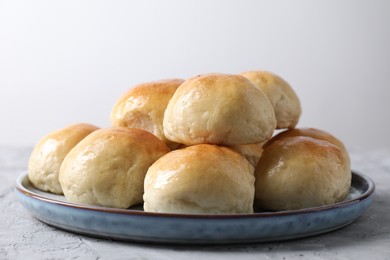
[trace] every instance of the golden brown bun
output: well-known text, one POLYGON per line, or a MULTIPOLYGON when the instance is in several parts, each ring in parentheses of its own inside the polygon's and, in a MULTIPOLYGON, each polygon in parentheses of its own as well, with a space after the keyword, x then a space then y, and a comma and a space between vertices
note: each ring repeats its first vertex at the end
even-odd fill
POLYGON ((277 123, 277 129, 289 128, 293 128, 297 125, 302 111, 301 110, 300 100, 294 91, 288 83, 280 77, 276 75, 269 72, 263 71, 249 71, 241 73, 241 74, 253 82, 255 86, 256 86, 264 92, 270 100, 275 112, 275 115, 277 123))
POLYGON ((32 184, 38 189, 58 194, 63 194, 62 189, 58 180, 58 176, 61 163, 69 151, 84 138, 92 132, 98 129, 97 127, 89 124, 81 124, 74 124, 50 133, 42 138, 35 147, 30 156, 28 166, 28 177, 32 184))
POLYGON ((188 145, 204 143, 223 145, 247 144, 263 142, 271 137, 276 125, 275 115, 271 104, 265 94, 254 86, 249 80, 244 77, 239 75, 217 74, 207 74, 186 80, 177 90, 169 102, 165 112, 163 124, 165 136, 169 139, 176 142, 188 145))
POLYGON ((172 79, 168 80, 163 80, 146 83, 138 85, 131 89, 120 98, 114 106, 111 115, 111 120, 112 126, 118 126, 143 129, 152 133, 158 137, 168 145, 172 149, 176 147, 176 144, 168 140, 163 133, 163 122, 164 112, 169 101, 176 90, 183 80, 179 79, 172 79))
POLYGON ((263 146, 263 148, 264 148, 269 145, 270 145, 276 141, 284 138, 298 136, 303 136, 310 137, 315 139, 327 141, 339 147, 342 151, 347 160, 348 164, 350 164, 350 159, 349 154, 346 148, 342 142, 334 136, 331 134, 322 130, 314 128, 296 128, 294 129, 289 129, 279 133, 266 142, 263 146))
POLYGON ((72 149, 65 158, 61 166, 60 171, 59 180, 62 186, 64 194, 68 201, 77 203, 118 208, 126 208, 137 204, 142 203, 144 177, 149 166, 160 157, 170 151, 169 149, 162 141, 152 134, 144 130, 132 128, 120 127, 111 128, 98 130, 88 136, 72 149))
POLYGON ((346 160, 340 148, 326 141, 316 139, 309 137, 296 136, 281 139, 272 143, 265 148, 259 160, 255 173, 256 180, 255 187, 255 202, 256 206, 271 210, 289 210, 313 207, 335 203, 343 200, 349 192, 351 181, 351 172, 349 164, 346 160))
POLYGON ((201 144, 178 150, 173 151, 162 157, 153 164, 149 169, 145 178, 144 210, 150 212, 179 213, 194 213, 198 214, 207 213, 211 214, 228 213, 253 213, 254 183, 253 166, 243 157, 236 152, 228 148, 205 144, 201 144))
POLYGON ((238 145, 230 146, 230 148, 236 151, 246 158, 255 168, 257 165, 257 163, 263 151, 262 145, 264 144, 262 143, 258 143, 254 144, 238 145))

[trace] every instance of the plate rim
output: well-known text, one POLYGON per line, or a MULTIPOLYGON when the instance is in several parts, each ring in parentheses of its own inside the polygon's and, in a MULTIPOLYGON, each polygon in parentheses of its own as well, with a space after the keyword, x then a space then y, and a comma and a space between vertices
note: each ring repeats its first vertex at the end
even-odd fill
POLYGON ((265 218, 272 217, 289 216, 301 214, 305 214, 322 211, 331 210, 337 208, 343 207, 360 202, 372 196, 375 191, 375 184, 373 180, 365 174, 352 170, 351 172, 352 176, 351 181, 357 178, 363 180, 367 186, 367 189, 357 197, 349 200, 345 200, 337 203, 316 207, 307 208, 295 210, 273 211, 247 213, 225 214, 193 214, 171 213, 164 213, 148 212, 137 210, 113 208, 80 204, 57 200, 40 195, 24 187, 23 181, 26 177, 29 182, 27 171, 19 175, 16 181, 15 190, 26 196, 43 202, 76 209, 95 211, 112 214, 131 215, 147 217, 187 218, 204 219, 231 219, 254 218, 265 218))

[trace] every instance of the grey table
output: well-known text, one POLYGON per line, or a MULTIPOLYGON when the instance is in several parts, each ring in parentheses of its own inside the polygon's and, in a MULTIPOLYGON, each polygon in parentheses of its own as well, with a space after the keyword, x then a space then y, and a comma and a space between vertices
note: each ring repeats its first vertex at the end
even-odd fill
POLYGON ((13 188, 16 178, 26 170, 28 158, 32 147, 0 147, 0 259, 168 259, 279 259, 390 259, 390 150, 365 151, 361 152, 357 151, 351 152, 352 166, 354 170, 366 174, 376 182, 376 195, 373 205, 356 222, 346 227, 333 232, 318 236, 285 242, 242 245, 226 246, 170 246, 129 243, 107 240, 84 236, 66 232, 46 225, 35 219, 30 214, 18 201, 13 188))

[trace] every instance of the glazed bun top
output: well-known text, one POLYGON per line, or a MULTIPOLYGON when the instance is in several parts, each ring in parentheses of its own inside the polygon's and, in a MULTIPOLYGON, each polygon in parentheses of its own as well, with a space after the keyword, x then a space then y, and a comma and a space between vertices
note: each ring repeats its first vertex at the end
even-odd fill
POLYGON ((340 148, 348 163, 349 165, 350 163, 350 159, 349 154, 344 144, 337 138, 333 135, 323 130, 318 129, 314 128, 297 128, 293 129, 289 129, 279 133, 266 142, 263 146, 264 149, 268 146, 273 144, 274 142, 285 138, 299 136, 309 137, 320 140, 326 141, 331 143, 335 145, 340 148))
POLYGON ((33 185, 40 190, 47 191, 58 194, 63 194, 62 189, 58 180, 58 176, 61 165, 65 157, 71 149, 89 134, 98 129, 99 128, 91 124, 77 123, 63 128, 50 133, 43 137, 34 148, 30 156, 28 166, 28 176, 33 185))
POLYGON ((331 134, 323 130, 322 130, 315 128, 296 128, 294 129, 289 129, 279 133, 266 142, 263 146, 264 148, 278 140, 288 137, 303 136, 310 137, 321 140, 327 141, 345 150, 346 150, 345 146, 344 145, 341 141, 331 134))
POLYGON ((174 148, 178 145, 168 140, 163 133, 163 118, 166 107, 169 101, 178 87, 184 80, 179 79, 168 79, 140 84, 131 89, 127 92, 117 101, 112 110, 111 115, 111 120, 112 126, 117 126, 135 128, 139 128, 151 132, 167 144, 170 148, 174 148))
POLYGON ((221 74, 208 74, 199 76, 186 80, 177 90, 170 101, 165 112, 163 124, 165 136, 172 141, 189 145, 205 143, 211 144, 226 145, 246 144, 263 142, 271 137, 276 125, 275 115, 271 104, 269 100, 263 92, 255 87, 249 80, 244 77, 239 75, 221 74))
POLYGON ((249 71, 241 73, 241 74, 253 82, 255 86, 262 90, 266 94, 270 101, 274 109, 277 123, 277 129, 290 128, 294 128, 297 124, 299 120, 300 116, 302 112, 299 98, 298 97, 292 88, 285 80, 278 76, 272 73, 265 71, 249 71))

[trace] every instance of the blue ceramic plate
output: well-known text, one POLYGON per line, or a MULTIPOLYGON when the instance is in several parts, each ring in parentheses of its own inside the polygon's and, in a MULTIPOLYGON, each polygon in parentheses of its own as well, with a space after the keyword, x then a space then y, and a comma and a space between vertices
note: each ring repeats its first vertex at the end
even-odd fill
POLYGON ((352 223, 372 204, 375 186, 372 180, 362 174, 352 173, 352 184, 348 198, 342 202, 330 205, 305 209, 274 212, 258 212, 251 214, 199 215, 187 214, 168 214, 143 212, 141 207, 133 209, 120 209, 92 206, 70 203, 62 196, 52 194, 40 191, 34 188, 28 179, 27 174, 23 174, 17 179, 16 192, 22 204, 38 219, 47 224, 66 230, 78 233, 107 238, 132 241, 160 243, 189 244, 215 244, 265 242, 286 240, 310 236, 332 231, 352 223))

